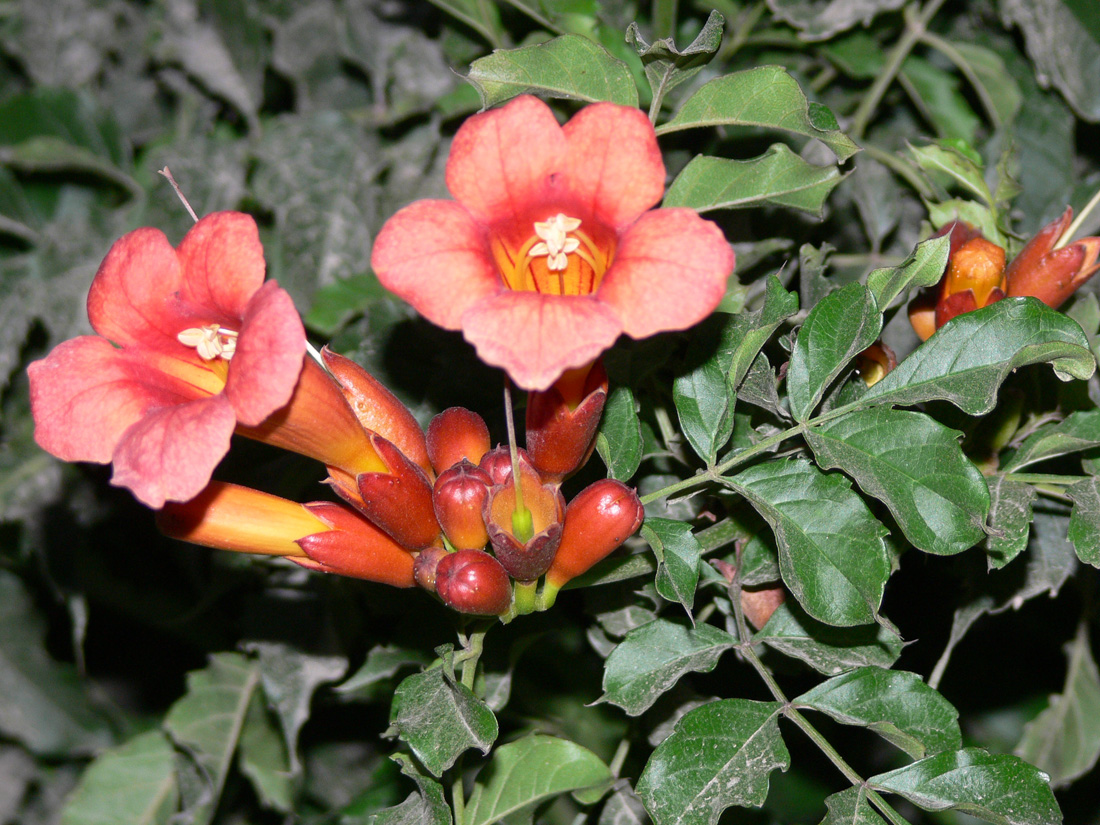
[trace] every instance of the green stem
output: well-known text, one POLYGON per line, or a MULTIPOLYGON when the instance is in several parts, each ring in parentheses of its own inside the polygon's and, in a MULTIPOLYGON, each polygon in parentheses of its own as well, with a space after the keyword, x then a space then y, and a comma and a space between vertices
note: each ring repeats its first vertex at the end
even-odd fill
POLYGON ((1003 124, 992 98, 969 62, 955 47, 952 43, 934 33, 924 30, 920 36, 921 41, 930 47, 938 51, 954 64, 966 78, 980 101, 994 127, 998 128, 1003 124))
POLYGON ((487 628, 483 627, 469 634, 464 645, 461 664, 461 683, 472 691, 474 687, 480 656, 483 652, 484 640, 487 628))
POLYGON ((933 192, 924 179, 907 163, 900 158, 872 144, 863 143, 862 148, 867 155, 885 166, 898 176, 905 180, 917 193, 921 197, 925 199, 932 199, 933 192))
POLYGON ((1051 474, 1027 473, 1009 473, 1003 474, 1003 478, 1007 480, 1038 485, 1073 485, 1090 477, 1088 476, 1055 475, 1051 474))
POLYGON ((884 68, 863 98, 853 117, 849 135, 853 140, 859 141, 865 132, 876 109, 886 91, 896 78, 904 62, 914 47, 924 35, 928 24, 945 0, 930 0, 917 15, 908 16, 906 29, 890 54, 884 68))
POLYGON ((541 26, 549 31, 559 35, 566 34, 565 30, 559 26, 555 24, 548 18, 539 13, 536 9, 531 8, 528 4, 517 0, 505 0, 503 1, 525 14, 535 21, 541 26))
POLYGON ((460 755, 458 764, 455 767, 455 777, 452 783, 452 803, 454 818, 454 825, 465 825, 465 804, 464 797, 463 780, 461 768, 461 761, 462 757, 460 755))

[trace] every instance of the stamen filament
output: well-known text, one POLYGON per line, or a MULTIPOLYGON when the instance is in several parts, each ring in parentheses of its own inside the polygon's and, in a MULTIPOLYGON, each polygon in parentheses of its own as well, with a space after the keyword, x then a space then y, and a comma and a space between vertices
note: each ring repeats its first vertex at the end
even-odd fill
POLYGON ((512 469, 512 475, 514 491, 514 510, 511 518, 513 536, 519 541, 525 543, 534 536, 533 517, 529 509, 525 507, 522 491, 521 476, 515 434, 510 388, 510 382, 506 377, 504 389, 504 397, 505 415, 512 469))

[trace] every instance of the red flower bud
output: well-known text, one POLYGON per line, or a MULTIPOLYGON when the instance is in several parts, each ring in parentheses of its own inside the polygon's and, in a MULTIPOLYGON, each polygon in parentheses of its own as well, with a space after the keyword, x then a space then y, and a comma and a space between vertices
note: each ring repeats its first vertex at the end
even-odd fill
POLYGON ((639 528, 644 518, 644 509, 635 491, 617 480, 605 479, 594 483, 583 490, 570 502, 566 511, 561 541, 553 562, 546 574, 546 586, 556 591, 568 581, 585 572, 616 549, 639 528))
MULTIPOLYGON (((504 484, 512 475, 511 455, 508 446, 498 446, 485 454, 479 463, 479 467, 489 475, 493 485, 504 484)), ((518 452, 519 465, 537 473, 531 463, 529 456, 525 450, 520 448, 518 452)))
MULTIPOLYGON (((348 499, 371 520, 401 545, 412 550, 420 550, 435 543, 441 531, 434 513, 431 485, 425 473, 393 444, 380 436, 371 434, 371 443, 376 451, 383 459, 391 472, 364 473, 357 475, 356 482, 361 500, 348 499)), ((338 484, 334 484, 334 488, 343 495, 347 492, 338 484)))
POLYGON ((506 571, 514 578, 523 582, 536 581, 552 563, 560 541, 566 504, 556 485, 543 484, 537 472, 526 465, 521 465, 523 503, 531 518, 531 534, 526 537, 517 535, 513 518, 517 500, 514 480, 510 474, 506 481, 491 488, 484 510, 485 525, 496 556, 506 571))
POLYGON ((434 593, 436 589, 437 568, 441 560, 452 553, 442 547, 430 547, 417 553, 414 565, 414 577, 417 584, 422 588, 434 593))
POLYGON ((432 473, 424 434, 415 418, 393 393, 354 361, 331 351, 326 347, 320 352, 327 368, 339 384, 349 405, 364 428, 381 436, 391 442, 431 477, 432 473))
POLYGON ((499 562, 487 553, 480 550, 460 550, 454 553, 449 553, 438 562, 435 575, 435 589, 441 600, 450 607, 464 613, 479 615, 501 615, 510 609, 512 598, 511 583, 507 574, 499 562))
POLYGON ((436 415, 429 424, 427 435, 427 449, 432 463, 437 473, 442 473, 455 464, 464 459, 476 465, 489 450, 491 445, 487 426, 481 416, 474 412, 462 407, 451 407, 436 415))
POLYGON ((436 516, 451 544, 458 549, 481 549, 489 542, 483 516, 483 509, 492 483, 488 474, 464 459, 440 474, 433 488, 433 503, 436 516))
POLYGON ((358 514, 339 504, 328 502, 315 502, 304 506, 311 513, 329 526, 330 530, 302 537, 297 542, 309 559, 292 559, 303 567, 392 585, 398 587, 413 587, 413 556, 376 526, 358 514))
POLYGON ((1024 296, 1035 297, 1056 309, 1100 268, 1096 260, 1100 257, 1100 238, 1084 238, 1056 249, 1054 248, 1072 221, 1073 210, 1067 207, 1062 216, 1046 226, 1030 240, 1009 265, 1006 273, 1007 293, 1011 297, 1024 296))
POLYGON ((586 374, 582 381, 574 381, 576 370, 569 371, 546 391, 529 393, 526 414, 526 445, 532 463, 547 482, 558 483, 578 470, 588 459, 593 449, 597 430, 607 396, 608 378, 600 361, 583 369, 586 374))

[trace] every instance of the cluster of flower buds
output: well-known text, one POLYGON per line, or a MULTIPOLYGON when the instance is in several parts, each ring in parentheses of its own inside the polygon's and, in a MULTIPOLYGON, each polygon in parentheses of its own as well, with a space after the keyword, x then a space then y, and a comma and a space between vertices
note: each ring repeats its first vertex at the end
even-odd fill
POLYGON ((938 285, 925 290, 909 304, 909 319, 921 340, 927 340, 935 331, 957 315, 987 306, 1005 297, 1034 297, 1056 309, 1100 268, 1100 238, 1090 237, 1067 243, 1074 211, 1067 207, 1064 213, 1037 233, 1007 266, 1005 250, 982 236, 980 231, 961 221, 955 221, 943 227, 937 234, 951 236, 948 263, 943 277, 938 285))
POLYGON ((405 587, 421 585, 457 611, 478 615, 511 616, 551 606, 560 588, 620 546, 641 524, 644 512, 635 491, 610 478, 591 484, 566 505, 559 487, 588 460, 607 391, 607 377, 599 363, 567 376, 545 392, 531 394, 527 414, 527 447, 513 458, 507 447, 491 448, 488 426, 478 414, 463 408, 449 408, 432 419, 426 434, 396 397, 357 364, 326 349, 321 352, 325 370, 308 358, 290 406, 245 434, 318 458, 328 465, 328 482, 346 505, 329 502, 297 503, 235 485, 212 483, 195 500, 167 503, 158 516, 159 527, 168 535, 211 547, 281 556, 308 568, 405 587))

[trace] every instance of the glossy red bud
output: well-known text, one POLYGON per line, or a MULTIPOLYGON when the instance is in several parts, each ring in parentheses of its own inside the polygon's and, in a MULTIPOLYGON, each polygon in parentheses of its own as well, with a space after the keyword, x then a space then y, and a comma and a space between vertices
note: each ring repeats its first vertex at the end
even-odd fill
POLYGON ((459 550, 440 559, 435 572, 435 590, 442 601, 459 612, 477 615, 499 615, 509 611, 512 599, 511 582, 505 570, 495 558, 482 550, 459 550))
POLYGON ((427 435, 427 451, 437 475, 464 459, 476 465, 489 450, 491 445, 488 428, 481 416, 474 412, 462 407, 451 407, 436 415, 429 424, 427 435))
POLYGON ((296 541, 309 559, 293 559, 303 567, 387 584, 398 587, 413 587, 413 556, 372 523, 348 508, 332 502, 316 502, 303 506, 314 516, 328 525, 330 530, 305 536, 296 541))
POLYGON ((414 578, 419 587, 434 593, 438 563, 451 553, 443 547, 429 547, 416 555, 413 571, 414 578))
POLYGON ((598 427, 607 396, 608 378, 602 365, 598 360, 590 369, 579 391, 574 389, 564 377, 544 392, 529 392, 526 414, 526 447, 532 463, 548 483, 559 483, 582 467, 591 455, 598 427))
POLYGON ((556 589, 585 572, 616 549, 639 528, 644 518, 644 509, 635 490, 611 478, 596 482, 584 489, 570 502, 566 511, 561 541, 553 562, 546 574, 546 582, 549 587, 556 589))
POLYGON ((441 531, 435 516, 432 500, 432 487, 425 473, 393 444, 377 435, 372 434, 371 443, 390 469, 390 473, 364 473, 357 476, 356 481, 361 500, 352 502, 364 512, 368 518, 403 546, 411 550, 420 550, 436 542, 441 531))
MULTIPOLYGON (((508 447, 503 445, 492 449, 483 456, 478 466, 489 475, 493 485, 503 484, 511 478, 512 472, 511 455, 508 447)), ((520 465, 534 471, 529 456, 525 450, 521 448, 517 452, 520 465)))
POLYGON ((481 549, 489 542, 482 511, 491 486, 489 474, 464 459, 442 473, 437 479, 433 489, 433 502, 435 514, 449 541, 456 549, 481 549))

